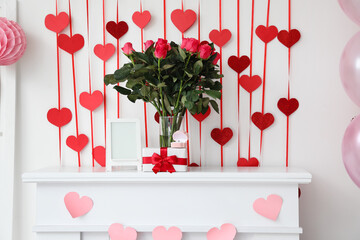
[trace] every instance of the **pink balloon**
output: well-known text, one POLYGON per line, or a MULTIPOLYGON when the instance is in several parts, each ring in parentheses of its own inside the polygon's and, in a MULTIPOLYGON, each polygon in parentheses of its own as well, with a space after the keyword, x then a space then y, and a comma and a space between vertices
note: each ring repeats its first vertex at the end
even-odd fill
POLYGON ((343 138, 342 147, 342 156, 345 167, 350 177, 356 185, 360 188, 360 114, 352 121, 346 130, 343 138))
POLYGON ((339 3, 342 9, 349 18, 353 21, 359 25, 360 25, 360 1, 358 0, 338 0, 339 3))
POLYGON ((340 75, 344 89, 353 102, 360 106, 360 49, 360 32, 353 36, 347 44, 345 48, 341 57, 340 64, 340 75))

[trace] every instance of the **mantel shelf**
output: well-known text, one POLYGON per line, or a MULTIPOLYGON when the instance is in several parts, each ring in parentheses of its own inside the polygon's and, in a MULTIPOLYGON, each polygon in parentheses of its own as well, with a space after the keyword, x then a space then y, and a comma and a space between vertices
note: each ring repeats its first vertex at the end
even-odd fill
POLYGON ((59 167, 57 168, 48 168, 28 173, 23 174, 22 178, 24 182, 33 183, 50 182, 54 183, 71 182, 128 182, 147 182, 190 182, 236 182, 257 183, 262 182, 277 183, 288 183, 307 184, 311 182, 312 175, 306 171, 301 169, 280 167, 262 167, 256 168, 252 167, 244 168, 228 167, 224 168, 216 167, 189 168, 189 172, 163 173, 155 174, 151 172, 140 172, 133 170, 106 172, 106 168, 76 167, 59 167))

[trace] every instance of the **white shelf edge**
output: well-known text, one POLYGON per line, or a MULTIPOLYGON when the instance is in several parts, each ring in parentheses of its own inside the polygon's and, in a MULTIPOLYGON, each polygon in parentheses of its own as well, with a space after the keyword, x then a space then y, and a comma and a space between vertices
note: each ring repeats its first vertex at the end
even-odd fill
MULTIPOLYGON (((109 227, 108 225, 77 225, 79 226, 73 225, 37 225, 33 227, 33 232, 39 233, 60 232, 107 232, 109 227)), ((238 233, 245 233, 276 234, 300 234, 303 232, 301 227, 296 227, 244 227, 245 226, 240 227, 236 227, 238 233)), ((214 226, 177 226, 184 232, 201 233, 205 233, 209 231, 214 226)), ((134 226, 130 226, 136 230, 136 231, 141 232, 151 232, 157 226, 148 226, 144 225, 140 226, 134 226)))

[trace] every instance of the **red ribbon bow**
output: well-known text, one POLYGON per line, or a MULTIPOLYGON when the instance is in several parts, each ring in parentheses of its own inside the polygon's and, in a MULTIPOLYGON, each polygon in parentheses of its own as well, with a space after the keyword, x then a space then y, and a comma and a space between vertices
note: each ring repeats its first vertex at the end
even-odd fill
POLYGON ((167 149, 165 148, 166 149, 161 148, 161 155, 154 153, 152 156, 152 164, 156 165, 152 168, 152 169, 155 174, 156 174, 159 172, 167 172, 171 173, 176 172, 176 171, 173 165, 174 164, 176 163, 178 159, 177 156, 173 155, 174 156, 167 156, 167 149))

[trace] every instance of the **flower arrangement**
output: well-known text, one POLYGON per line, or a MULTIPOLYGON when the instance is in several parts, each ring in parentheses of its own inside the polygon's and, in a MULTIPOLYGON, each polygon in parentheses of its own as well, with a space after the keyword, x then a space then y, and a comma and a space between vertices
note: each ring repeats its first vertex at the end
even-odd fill
MULTIPOLYGON (((172 133, 178 130, 180 126, 182 118, 187 110, 192 114, 206 113, 210 104, 217 113, 219 110, 216 99, 220 99, 222 86, 219 81, 214 80, 223 77, 219 72, 217 63, 221 55, 215 51, 213 43, 201 42, 193 38, 184 38, 181 45, 159 38, 156 43, 150 40, 145 42, 145 52, 138 52, 134 50, 131 43, 126 43, 122 49, 124 53, 131 61, 125 64, 113 74, 106 75, 104 81, 106 85, 112 84, 119 93, 126 96, 131 102, 135 102, 140 99, 153 105, 161 117, 172 116, 174 120, 170 123, 170 137, 164 140, 160 135, 160 142, 171 142, 171 137, 172 133), (116 84, 125 82, 124 87, 116 84)), ((166 126, 160 126, 165 130, 166 126)))

